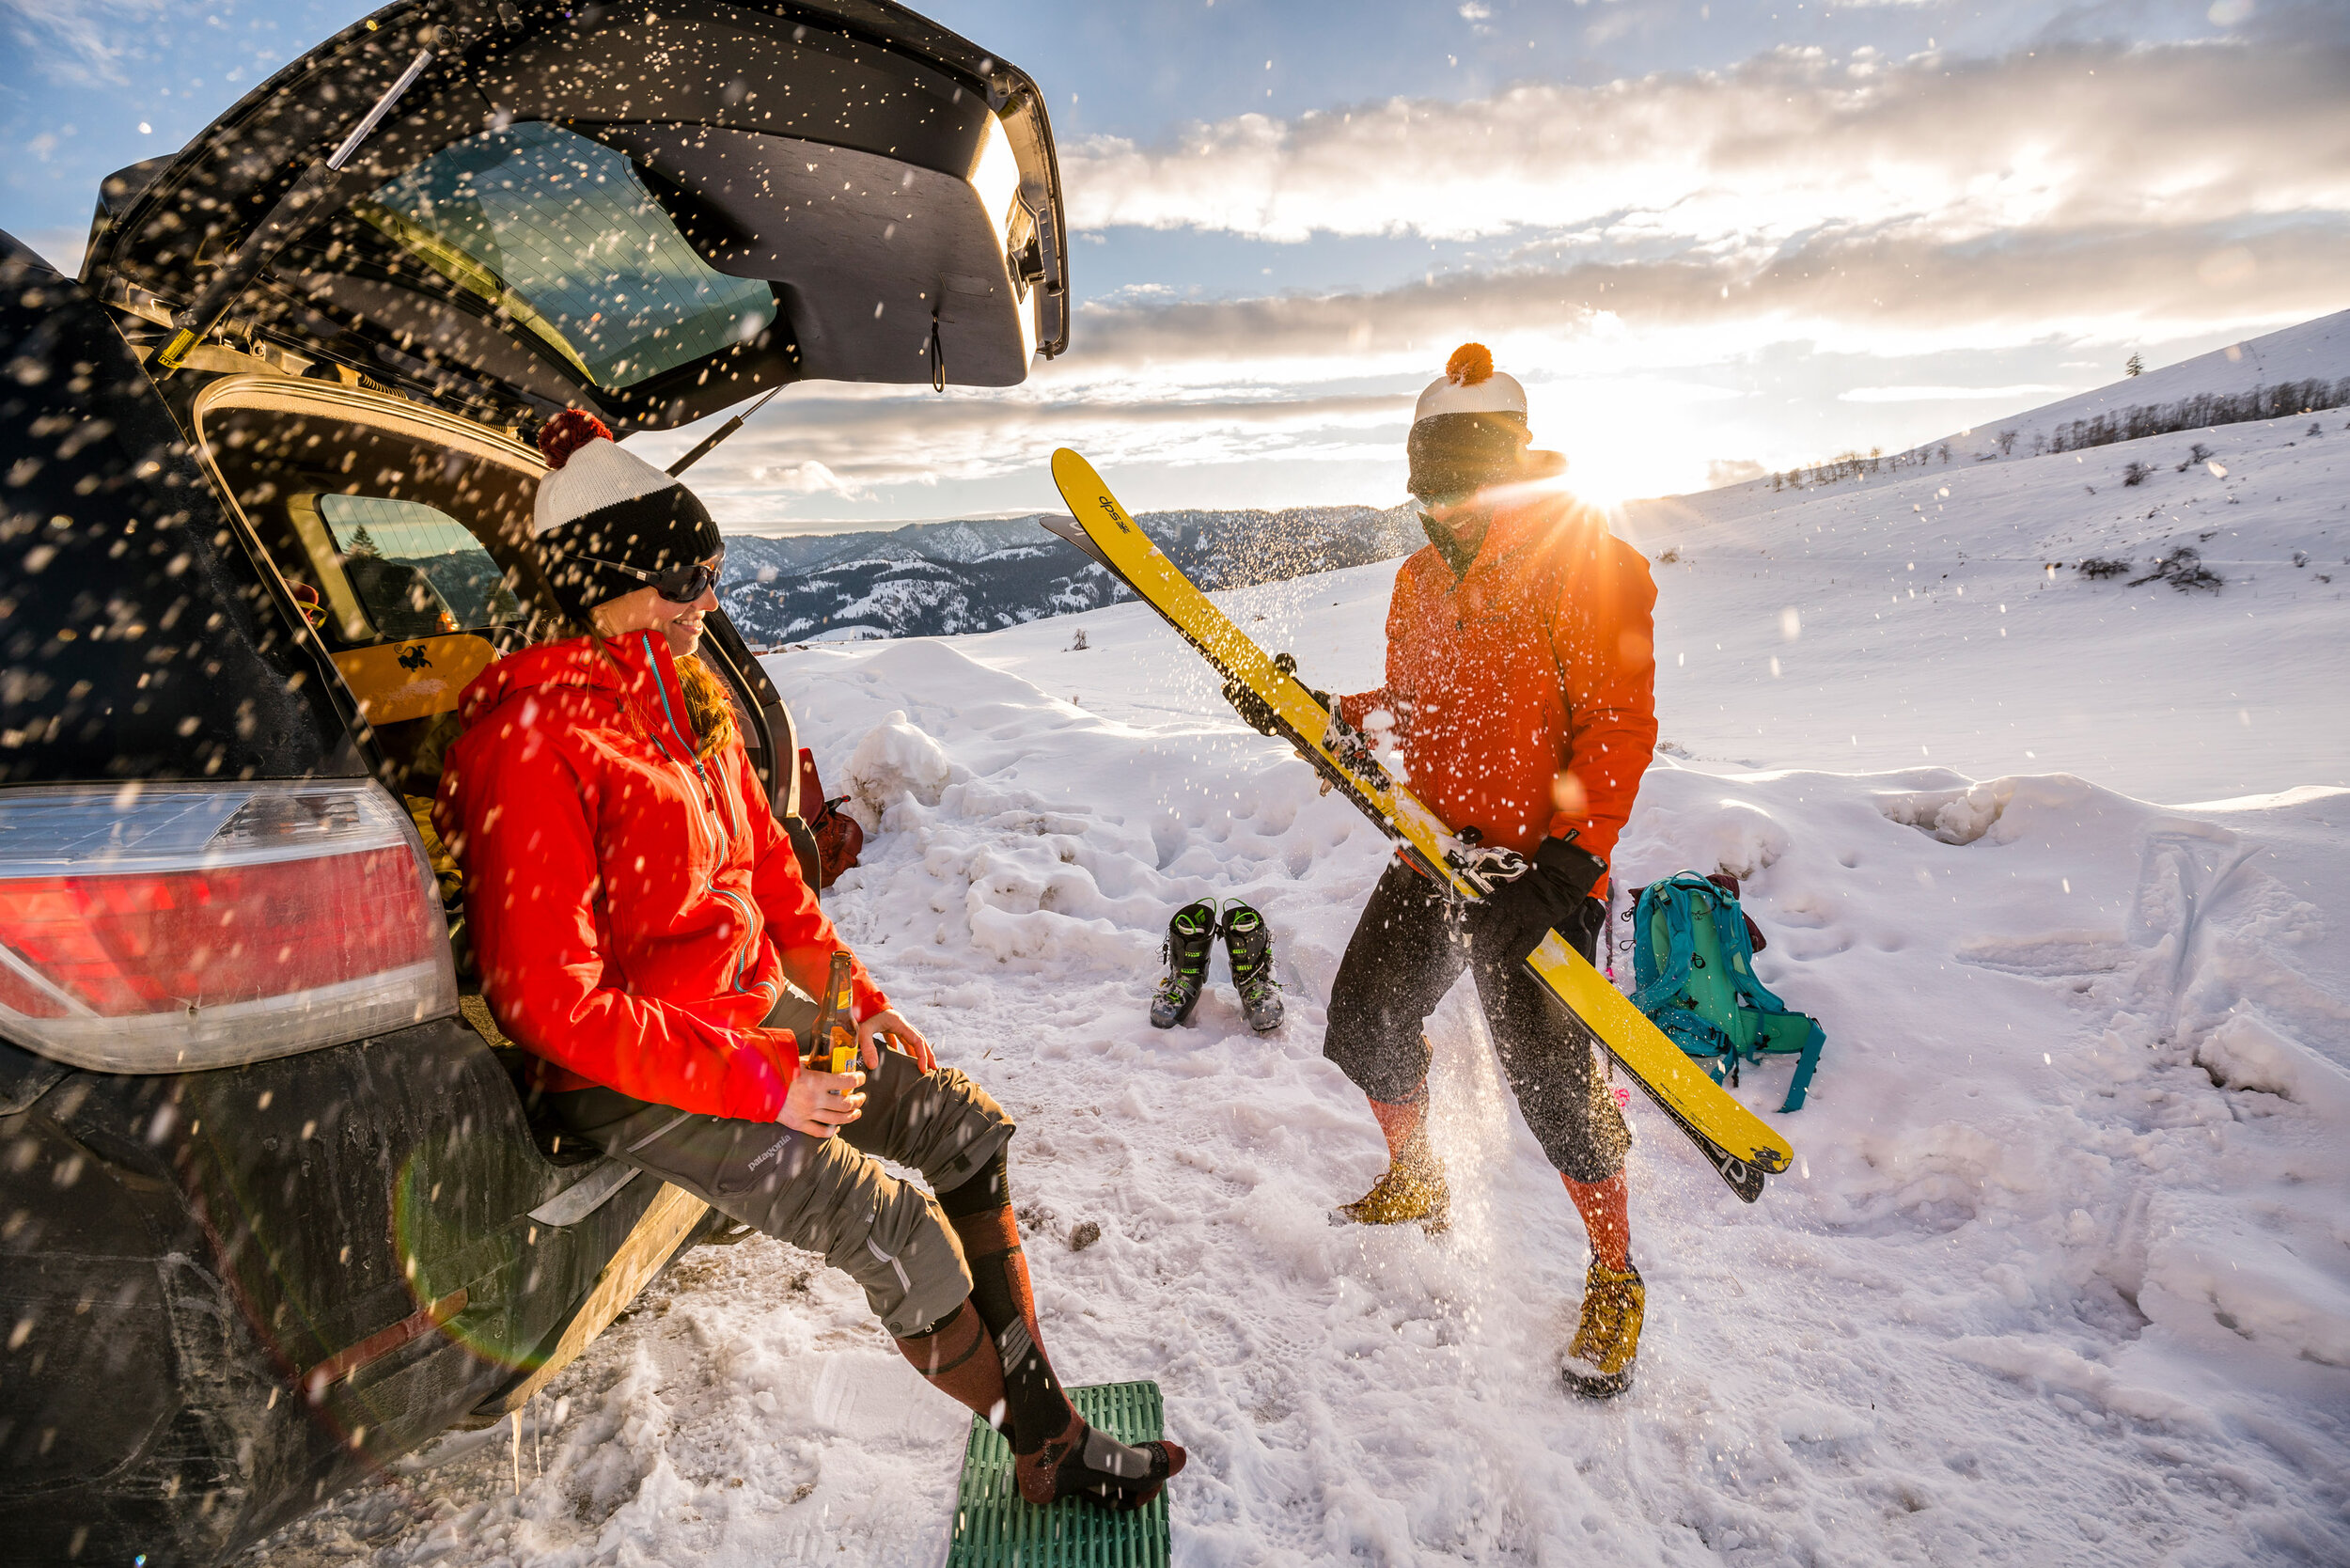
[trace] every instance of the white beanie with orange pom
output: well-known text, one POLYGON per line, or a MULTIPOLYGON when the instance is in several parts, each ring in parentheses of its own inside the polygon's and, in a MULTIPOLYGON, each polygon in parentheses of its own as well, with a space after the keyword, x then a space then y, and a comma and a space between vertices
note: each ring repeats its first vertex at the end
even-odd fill
POLYGON ((1429 385, 1418 398, 1407 444, 1411 494, 1425 498, 1456 496, 1525 477, 1524 455, 1530 442, 1526 392, 1515 377, 1496 370, 1491 353, 1481 343, 1465 343, 1450 355, 1444 376, 1429 385))

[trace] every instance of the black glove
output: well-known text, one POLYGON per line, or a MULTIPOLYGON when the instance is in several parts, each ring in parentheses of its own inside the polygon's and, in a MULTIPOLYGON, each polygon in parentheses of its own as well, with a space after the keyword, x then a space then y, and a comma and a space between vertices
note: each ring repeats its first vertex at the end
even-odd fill
POLYGON ((1489 900, 1498 952, 1508 963, 1518 964, 1529 957, 1552 930, 1560 929, 1607 870, 1606 860, 1564 838, 1547 838, 1538 847, 1524 875, 1502 885, 1489 900))
MULTIPOLYGON (((1243 720, 1262 734, 1277 738, 1277 718, 1272 709, 1258 693, 1237 681, 1229 681, 1222 686, 1222 695, 1243 720)), ((1279 671, 1293 678, 1296 666, 1293 655, 1285 652, 1276 655, 1274 662, 1279 671)), ((1327 711, 1335 712, 1336 702, 1327 693, 1308 688, 1308 695, 1327 711)))

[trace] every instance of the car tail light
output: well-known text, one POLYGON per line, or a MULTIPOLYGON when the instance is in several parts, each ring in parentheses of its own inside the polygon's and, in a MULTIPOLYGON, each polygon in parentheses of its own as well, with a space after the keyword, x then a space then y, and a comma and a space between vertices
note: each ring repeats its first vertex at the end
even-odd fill
POLYGON ((278 1057, 455 1012, 457 987, 434 878, 413 823, 387 793, 372 783, 43 787, 0 791, 0 1035, 59 1061, 103 1072, 159 1073, 225 1066, 278 1057))

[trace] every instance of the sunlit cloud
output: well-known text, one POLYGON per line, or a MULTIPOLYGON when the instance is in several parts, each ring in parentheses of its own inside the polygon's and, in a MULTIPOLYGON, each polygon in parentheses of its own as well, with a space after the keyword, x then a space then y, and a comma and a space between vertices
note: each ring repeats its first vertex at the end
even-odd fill
MULTIPOLYGON (((1328 393, 1311 386, 1260 387, 1245 394, 1203 396, 1113 380, 1040 381, 1014 391, 933 394, 817 385, 794 391, 692 476, 696 491, 724 523, 754 522, 820 492, 857 500, 880 487, 989 478, 1038 469, 1055 447, 1078 442, 1100 462, 1200 466, 1264 461, 1342 463, 1398 460, 1414 394, 1328 393)), ((693 442, 695 431, 639 438, 635 446, 650 459, 663 462, 693 442)))
POLYGON ((1588 371, 1719 362, 1778 341, 1801 340, 1832 352, 1892 356, 2031 342, 2057 336, 2109 340, 2198 329, 2215 321, 2282 324, 2350 304, 2350 216, 2326 215, 2275 227, 2236 243, 2231 231, 2104 229, 2027 233, 1986 243, 1946 243, 1911 237, 1820 238, 1759 262, 1699 255, 1449 274, 1378 291, 1088 307, 1079 311, 1075 362, 1150 368, 1162 375, 1221 374, 1253 364, 1274 380, 1306 363, 1343 361, 1372 374, 1425 366, 1464 337, 1490 342, 1508 363, 1570 364, 1588 371), (2207 262, 2219 253, 2233 258, 2217 282, 2207 262))
POLYGON ((2040 227, 2193 226, 2228 218, 2350 206, 2350 73, 2341 48, 2224 45, 2046 48, 1989 61, 1886 60, 1866 48, 1840 60, 1814 49, 1783 49, 1725 72, 1659 75, 1590 86, 1533 83, 1471 102, 1401 99, 1282 119, 1252 114, 1198 126, 1163 147, 1099 137, 1063 149, 1074 225, 1219 229, 1266 240, 1407 232, 1460 240, 1542 229, 1590 242, 1694 243, 1746 256, 1825 227, 1862 230, 1909 227, 1947 242, 2040 227))
MULTIPOLYGON (((1708 373, 1789 341, 1897 367, 1914 356, 2063 340, 2123 343, 2193 329, 2214 319, 2277 326, 2350 305, 2350 225, 2326 220, 2275 230, 2240 246, 2253 259, 2244 281, 2216 290, 2198 266, 2217 246, 2209 233, 2048 235, 1985 248, 1883 240, 1814 243, 1756 271, 1727 260, 1668 260, 1465 276, 1367 293, 1089 306, 1079 312, 1072 353, 1011 390, 932 393, 821 384, 793 390, 695 479, 724 521, 772 518, 819 492, 857 499, 900 485, 981 480, 1040 470, 1054 447, 1074 443, 1104 463, 1198 468, 1282 462, 1333 464, 1333 499, 1394 500, 1412 400, 1455 343, 1476 337, 1527 382, 1538 438, 1569 450, 1576 483, 1608 497, 1651 494, 1705 483, 1711 462, 1796 461, 1818 453, 1730 447, 1712 412, 1736 406, 1708 373), (1362 391, 1363 381, 1385 379, 1393 391, 1362 391)), ((2077 388, 2039 382, 1974 386, 1889 378, 1824 396, 1855 408, 1948 400, 2023 408, 2077 388)), ((691 431, 647 439, 649 452, 684 449, 691 431)), ((1738 441, 1763 441, 1753 415, 1738 441)))

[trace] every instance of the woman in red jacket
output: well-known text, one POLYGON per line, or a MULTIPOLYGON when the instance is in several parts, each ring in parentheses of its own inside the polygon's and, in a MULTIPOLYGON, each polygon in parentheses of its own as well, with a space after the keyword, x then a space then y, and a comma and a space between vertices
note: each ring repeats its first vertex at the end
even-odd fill
POLYGON ((1185 1461, 1170 1442, 1127 1447, 1089 1427, 1067 1402, 1042 1349, 1007 1179, 1006 1152, 1016 1124, 962 1072, 937 1066, 929 1044, 856 963, 854 1012, 864 1071, 834 1074, 800 1061, 838 938, 758 784, 719 681, 694 654, 723 560, 718 530, 689 490, 616 445, 598 420, 568 411, 540 435, 551 468, 537 495, 532 542, 559 604, 588 633, 494 663, 462 695, 463 732, 449 750, 434 817, 466 877, 468 917, 486 995, 502 1030, 535 1056, 535 1080, 566 1127, 607 1152, 851 1274, 917 1371, 1010 1435, 1023 1496, 1040 1505, 1074 1494, 1114 1510, 1141 1507, 1185 1461), (889 1175, 881 1159, 921 1171, 932 1193, 889 1175))

